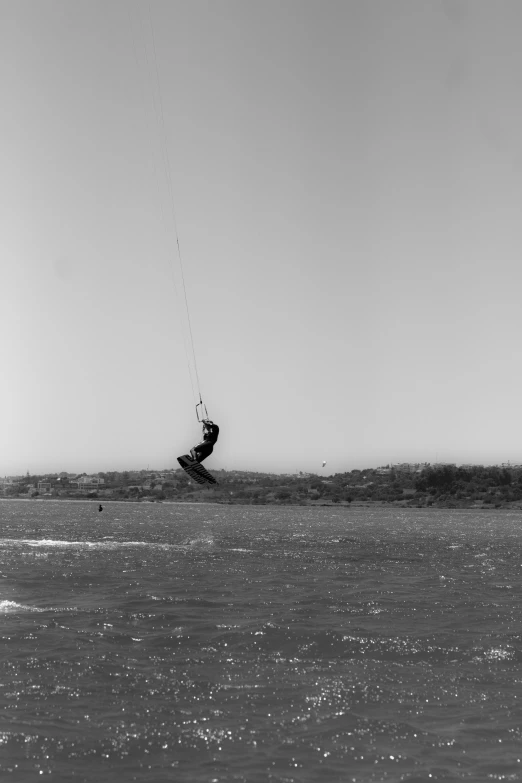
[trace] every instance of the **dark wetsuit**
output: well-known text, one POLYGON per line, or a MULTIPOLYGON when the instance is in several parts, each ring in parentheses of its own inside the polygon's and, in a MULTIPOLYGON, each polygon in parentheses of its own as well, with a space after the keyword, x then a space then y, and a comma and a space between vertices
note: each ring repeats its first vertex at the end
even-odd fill
POLYGON ((217 441, 219 433, 219 426, 211 422, 204 422, 203 433, 203 440, 191 449, 191 453, 197 461, 201 463, 205 459, 213 452, 214 445, 217 441))

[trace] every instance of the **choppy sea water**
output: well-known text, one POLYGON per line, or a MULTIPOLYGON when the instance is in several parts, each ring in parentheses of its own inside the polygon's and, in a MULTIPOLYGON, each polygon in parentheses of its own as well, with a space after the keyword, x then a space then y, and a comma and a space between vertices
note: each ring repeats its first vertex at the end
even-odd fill
POLYGON ((105 503, 102 514, 93 503, 0 501, 0 722, 0 776, 1 780, 110 781, 217 783, 224 781, 307 783, 311 781, 522 781, 522 620, 521 616, 522 514, 509 512, 144 504, 105 503))

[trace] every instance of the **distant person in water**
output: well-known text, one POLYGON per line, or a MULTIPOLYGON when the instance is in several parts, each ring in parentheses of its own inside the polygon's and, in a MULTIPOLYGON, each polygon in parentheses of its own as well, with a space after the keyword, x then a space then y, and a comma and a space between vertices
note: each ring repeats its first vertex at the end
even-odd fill
POLYGON ((190 453, 193 458, 200 463, 209 456, 213 451, 214 444, 217 442, 219 434, 219 427, 211 421, 207 419, 203 419, 203 440, 191 449, 190 453))
POLYGON ((103 511, 103 508, 101 504, 100 503, 98 511, 101 512, 103 511))

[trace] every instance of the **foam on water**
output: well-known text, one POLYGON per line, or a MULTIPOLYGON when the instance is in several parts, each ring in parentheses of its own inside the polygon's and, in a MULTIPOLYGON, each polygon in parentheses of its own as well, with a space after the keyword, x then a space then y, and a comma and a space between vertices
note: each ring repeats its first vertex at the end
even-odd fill
POLYGON ((0 600, 0 613, 3 614, 25 612, 41 612, 45 610, 36 607, 17 603, 16 601, 6 600, 0 600))
POLYGON ((0 547, 9 547, 18 548, 27 546, 34 548, 78 549, 85 548, 106 550, 110 550, 137 547, 156 549, 181 549, 202 544, 201 540, 189 542, 186 544, 164 544, 147 541, 117 541, 111 540, 115 537, 105 537, 101 540, 76 540, 72 541, 66 540, 42 539, 0 539, 0 547))

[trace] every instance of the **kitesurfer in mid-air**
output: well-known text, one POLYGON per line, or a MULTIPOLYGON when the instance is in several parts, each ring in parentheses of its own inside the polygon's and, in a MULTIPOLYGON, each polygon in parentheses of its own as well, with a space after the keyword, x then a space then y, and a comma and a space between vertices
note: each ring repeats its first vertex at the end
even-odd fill
POLYGON ((205 418, 202 423, 203 425, 203 440, 191 449, 190 453, 193 458, 200 463, 212 453, 214 445, 217 441, 219 433, 219 427, 210 420, 205 418))

